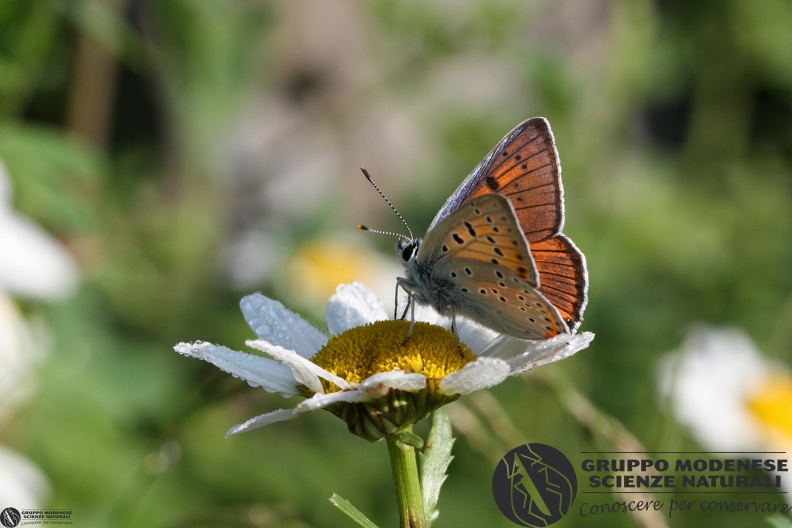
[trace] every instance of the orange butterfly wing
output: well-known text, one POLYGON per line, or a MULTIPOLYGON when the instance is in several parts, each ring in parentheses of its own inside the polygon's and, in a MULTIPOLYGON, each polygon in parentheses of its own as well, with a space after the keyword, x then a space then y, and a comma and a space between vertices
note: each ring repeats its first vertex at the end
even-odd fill
POLYGON ((584 256, 569 238, 561 234, 564 218, 563 191, 560 162, 549 123, 544 118, 538 117, 523 122, 503 138, 449 199, 433 221, 433 225, 463 203, 475 197, 496 193, 504 195, 511 203, 530 247, 540 278, 539 291, 559 310, 570 329, 576 329, 580 322, 587 300, 588 280, 584 256))
POLYGON ((585 258, 569 238, 562 234, 545 240, 531 243, 530 248, 538 272, 540 276, 540 285, 538 289, 559 311, 570 329, 575 330, 582 319, 582 315, 587 301, 587 276, 585 258))
POLYGON ((527 240, 533 242, 546 239, 560 232, 563 222, 563 192, 560 175, 560 165, 552 134, 546 121, 542 118, 535 118, 524 122, 502 140, 480 166, 477 185, 472 188, 466 199, 493 193, 503 194, 511 202, 527 240))

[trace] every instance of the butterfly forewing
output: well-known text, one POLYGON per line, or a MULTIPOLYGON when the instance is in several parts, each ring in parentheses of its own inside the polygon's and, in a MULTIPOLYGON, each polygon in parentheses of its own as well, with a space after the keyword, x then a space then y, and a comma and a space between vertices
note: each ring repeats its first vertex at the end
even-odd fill
POLYGON ((498 193, 507 197, 513 206, 520 225, 529 243, 558 234, 563 226, 563 192, 560 176, 560 163, 548 122, 543 118, 532 118, 519 125, 502 139, 450 198, 434 220, 433 225, 469 199, 488 194, 498 193))
MULTIPOLYGON (((514 217, 514 213, 507 200, 497 195, 489 195, 472 200, 464 205, 428 234, 422 245, 417 258, 425 261, 439 258, 452 259, 466 259, 487 264, 493 266, 491 275, 495 278, 497 269, 506 270, 532 285, 538 285, 538 274, 526 242, 514 217), (436 255, 428 255, 431 250, 436 251, 436 255)), ((470 279, 470 273, 464 273, 470 279)))
POLYGON ((524 339, 546 338, 567 331, 566 325, 558 311, 537 291, 538 275, 527 244, 517 223, 512 206, 500 195, 488 195, 471 200, 447 218, 430 233, 421 248, 433 247, 436 255, 418 254, 419 264, 427 259, 432 261, 432 273, 439 281, 447 278, 455 284, 450 303, 457 313, 469 316, 498 331, 524 339), (442 239, 430 240, 430 236, 440 236, 442 239))

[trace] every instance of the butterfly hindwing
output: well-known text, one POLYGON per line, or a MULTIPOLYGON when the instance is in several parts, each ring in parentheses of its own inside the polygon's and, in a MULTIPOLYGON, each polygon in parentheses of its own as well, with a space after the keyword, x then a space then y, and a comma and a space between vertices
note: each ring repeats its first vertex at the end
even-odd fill
POLYGON ((558 235, 551 238, 531 244, 531 252, 541 279, 541 285, 539 290, 559 311, 570 329, 575 330, 579 325, 587 300, 587 277, 585 257, 569 238, 563 235, 558 235))
MULTIPOLYGON (((462 280, 459 284, 459 297, 458 304, 464 308, 458 310, 459 313, 480 321, 485 321, 485 325, 502 333, 523 339, 536 339, 549 338, 563 332, 568 332, 567 326, 556 308, 533 286, 517 276, 505 271, 502 278, 495 282, 462 280)), ((492 274, 491 266, 479 261, 459 260, 454 259, 449 266, 450 272, 468 269, 472 271, 474 277, 481 278, 492 274)))

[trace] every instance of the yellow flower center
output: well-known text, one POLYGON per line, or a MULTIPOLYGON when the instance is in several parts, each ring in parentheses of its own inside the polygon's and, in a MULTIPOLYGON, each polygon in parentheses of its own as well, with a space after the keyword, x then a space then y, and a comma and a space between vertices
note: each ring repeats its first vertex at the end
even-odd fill
POLYGON ((792 441, 792 376, 785 373, 776 373, 769 377, 764 386, 749 399, 748 406, 753 414, 768 431, 771 435, 785 438, 787 443, 792 441))
MULTIPOLYGON (((417 321, 408 340, 410 321, 394 321, 380 321, 354 328, 329 339, 326 345, 311 358, 312 362, 351 383, 359 383, 374 374, 399 370, 408 373, 421 373, 425 375, 429 383, 436 383, 448 374, 459 370, 476 358, 464 343, 457 344, 455 336, 445 328, 417 321)), ((339 390, 334 384, 326 383, 325 389, 330 393, 339 390)))
MULTIPOLYGON (((329 339, 327 344, 310 359, 315 364, 353 384, 359 383, 377 373, 397 371, 423 374, 427 379, 426 387, 416 392, 396 389, 387 389, 377 394, 369 392, 371 400, 355 402, 335 402, 326 409, 344 420, 352 433, 372 442, 377 441, 423 419, 436 409, 457 399, 460 394, 446 395, 439 390, 439 382, 447 375, 461 369, 476 358, 464 343, 457 344, 454 334, 440 327, 416 321, 410 335, 410 321, 380 321, 352 329, 329 339)), ((336 392, 340 389, 335 384, 322 380, 325 393, 336 392)))

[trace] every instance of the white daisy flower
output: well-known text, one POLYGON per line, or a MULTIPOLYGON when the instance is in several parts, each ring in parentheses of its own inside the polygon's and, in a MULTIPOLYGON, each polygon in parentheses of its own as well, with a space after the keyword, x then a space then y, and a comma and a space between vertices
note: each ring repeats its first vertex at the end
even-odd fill
POLYGON ((660 387, 664 396, 668 397, 672 410, 680 422, 687 426, 700 444, 713 451, 783 451, 788 453, 792 448, 792 375, 786 367, 764 358, 747 335, 738 329, 697 327, 690 331, 681 348, 663 358, 660 367, 660 387))
POLYGON ((242 315, 259 339, 247 341, 247 345, 267 353, 272 359, 202 342, 180 343, 173 348, 179 353, 205 360, 253 385, 287 396, 299 394, 308 398, 293 408, 277 410, 251 419, 230 429, 227 436, 261 427, 319 409, 327 409, 346 421, 351 432, 373 442, 422 419, 433 411, 465 394, 497 385, 508 377, 567 357, 588 346, 594 336, 590 333, 560 335, 548 340, 522 341, 502 337, 467 320, 458 318, 459 346, 451 332, 436 323, 451 325, 429 309, 416 309, 416 322, 408 341, 410 322, 389 320, 383 304, 369 289, 359 283, 340 286, 328 302, 326 314, 329 337, 278 302, 257 293, 241 300, 242 315))

